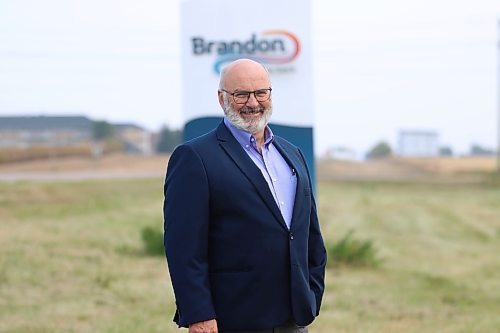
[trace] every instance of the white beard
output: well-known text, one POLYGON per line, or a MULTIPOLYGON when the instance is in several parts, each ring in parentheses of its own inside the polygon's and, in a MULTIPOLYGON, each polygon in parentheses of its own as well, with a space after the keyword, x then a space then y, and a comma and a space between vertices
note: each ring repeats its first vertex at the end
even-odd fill
POLYGON ((255 134, 263 131, 266 127, 272 114, 272 104, 266 109, 260 106, 255 108, 244 107, 238 111, 233 110, 229 102, 226 94, 224 93, 223 97, 224 105, 224 112, 229 121, 237 128, 247 132, 251 134, 255 134), (248 119, 241 115, 241 112, 262 112, 261 117, 253 117, 248 119))

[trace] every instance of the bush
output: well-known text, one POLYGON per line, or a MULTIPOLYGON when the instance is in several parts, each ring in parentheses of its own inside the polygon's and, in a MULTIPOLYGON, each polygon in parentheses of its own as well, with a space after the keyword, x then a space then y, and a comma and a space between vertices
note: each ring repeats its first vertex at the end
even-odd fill
POLYGON ((328 247, 328 256, 330 265, 368 266, 373 267, 378 265, 380 261, 377 257, 375 249, 372 240, 359 240, 353 238, 353 231, 349 231, 341 240, 328 247))
POLYGON ((151 227, 146 227, 142 229, 142 238, 146 254, 154 256, 162 256, 165 254, 164 249, 163 237, 163 233, 151 227))
POLYGON ((388 157, 392 155, 392 150, 388 143, 384 142, 380 142, 370 149, 370 151, 366 154, 366 158, 370 160, 383 158, 388 157))
POLYGON ((176 147, 177 146, 182 143, 183 139, 183 130, 172 130, 165 125, 161 130, 159 136, 159 141, 157 145, 157 151, 161 153, 169 153, 173 152, 176 147))

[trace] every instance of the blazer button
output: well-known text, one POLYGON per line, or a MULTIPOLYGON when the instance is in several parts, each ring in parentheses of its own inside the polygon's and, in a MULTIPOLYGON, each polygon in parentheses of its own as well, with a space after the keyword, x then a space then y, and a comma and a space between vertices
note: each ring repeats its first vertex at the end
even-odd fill
POLYGON ((291 241, 292 239, 293 241, 294 237, 293 233, 290 232, 289 235, 291 241))

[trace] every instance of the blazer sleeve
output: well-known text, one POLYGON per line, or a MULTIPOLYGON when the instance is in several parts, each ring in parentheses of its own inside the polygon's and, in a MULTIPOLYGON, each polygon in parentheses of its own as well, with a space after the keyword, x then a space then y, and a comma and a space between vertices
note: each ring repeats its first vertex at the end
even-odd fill
POLYGON ((310 223, 308 245, 309 277, 309 282, 311 290, 313 291, 316 297, 317 311, 316 315, 319 315, 322 299, 324 293, 325 283, 324 283, 327 258, 326 250, 320 228, 316 205, 314 195, 312 192, 312 188, 309 171, 303 155, 299 148, 299 150, 302 160, 307 170, 309 179, 309 184, 311 191, 311 200, 312 200, 310 216, 310 223))
POLYGON ((208 253, 209 189, 208 180, 204 166, 200 157, 196 151, 188 145, 182 145, 176 149, 169 160, 164 188, 164 243, 166 256, 177 305, 176 321, 179 326, 186 327, 193 323, 212 319, 216 317, 211 294, 209 279, 209 270, 207 260, 208 253))

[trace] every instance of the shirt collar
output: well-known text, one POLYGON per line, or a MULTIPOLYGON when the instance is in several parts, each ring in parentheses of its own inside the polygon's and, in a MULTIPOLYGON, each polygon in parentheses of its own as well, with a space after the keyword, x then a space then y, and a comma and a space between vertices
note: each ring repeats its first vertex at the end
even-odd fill
MULTIPOLYGON (((255 139, 252 134, 236 127, 231 123, 227 117, 224 117, 224 123, 239 143, 244 147, 249 144, 255 145, 255 139)), ((267 146, 274 141, 274 135, 272 131, 269 126, 266 126, 264 135, 265 139, 264 142, 264 146, 269 147, 267 146)))

